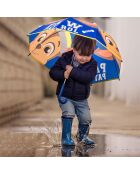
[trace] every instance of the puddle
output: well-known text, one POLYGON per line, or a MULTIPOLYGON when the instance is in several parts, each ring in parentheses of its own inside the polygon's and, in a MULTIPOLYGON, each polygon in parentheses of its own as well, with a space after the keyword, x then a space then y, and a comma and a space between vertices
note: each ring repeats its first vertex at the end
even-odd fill
MULTIPOLYGON (((95 147, 83 146, 77 143, 75 147, 61 147, 60 140, 61 142, 61 120, 57 119, 50 128, 48 125, 48 122, 44 121, 46 120, 41 120, 42 124, 42 126, 18 126, 14 125, 5 131, 0 131, 0 156, 8 156, 19 157, 17 156, 24 157, 24 156, 31 157, 62 157, 60 156, 67 157, 81 157, 108 156, 116 156, 114 157, 123 156, 140 156, 140 137, 129 136, 117 134, 105 134, 107 135, 98 134, 90 135, 89 137, 93 139, 96 143, 95 147)), ((76 139, 75 142, 76 144, 76 139)))
MULTIPOLYGON (((50 142, 49 138, 53 134, 46 132, 46 134, 42 132, 38 133, 21 132, 17 132, 9 133, 5 132, 1 133, 0 134, 0 156, 11 156, 16 157, 20 156, 20 157, 24 156, 31 157, 62 157, 60 156, 74 157, 78 156, 81 157, 108 156, 140 156, 140 137, 127 136, 123 135, 113 134, 102 135, 100 134, 90 135, 90 139, 91 138, 96 142, 96 146, 94 148, 80 145, 76 145, 73 149, 73 147, 61 147, 59 143, 60 143, 60 134, 58 139, 57 135, 54 139, 57 143, 51 140, 50 142)), ((58 130, 54 130, 57 132, 58 134, 58 130)))

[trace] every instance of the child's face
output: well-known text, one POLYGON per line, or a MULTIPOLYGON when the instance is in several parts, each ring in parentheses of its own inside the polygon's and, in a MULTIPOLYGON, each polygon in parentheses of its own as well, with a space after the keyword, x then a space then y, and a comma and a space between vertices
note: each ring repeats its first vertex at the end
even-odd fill
POLYGON ((78 50, 77 52, 74 48, 73 51, 75 55, 76 60, 81 64, 83 64, 90 61, 91 60, 91 56, 93 55, 87 56, 85 56, 79 55, 78 50))

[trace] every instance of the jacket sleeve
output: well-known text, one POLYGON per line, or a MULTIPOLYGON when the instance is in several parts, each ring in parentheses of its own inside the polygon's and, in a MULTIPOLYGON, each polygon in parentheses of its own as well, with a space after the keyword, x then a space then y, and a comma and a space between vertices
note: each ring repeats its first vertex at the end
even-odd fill
POLYGON ((92 65, 91 65, 87 71, 82 70, 78 68, 74 68, 74 66, 70 74, 70 77, 77 81, 81 83, 87 84, 92 82, 92 79, 93 81, 97 72, 97 64, 95 60, 92 65))
POLYGON ((50 77, 55 81, 63 81, 64 79, 64 71, 65 71, 63 67, 62 68, 61 59, 60 57, 55 64, 51 69, 49 72, 50 77))

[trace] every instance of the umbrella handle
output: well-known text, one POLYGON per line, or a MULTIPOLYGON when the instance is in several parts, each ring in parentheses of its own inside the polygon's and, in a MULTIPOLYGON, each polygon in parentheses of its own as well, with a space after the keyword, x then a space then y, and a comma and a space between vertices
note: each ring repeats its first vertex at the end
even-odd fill
MULTIPOLYGON (((58 99, 61 104, 65 104, 67 101, 67 99, 66 98, 61 96, 64 89, 65 85, 67 79, 65 79, 61 88, 60 92, 58 96, 58 99)), ((72 58, 70 66, 71 65, 72 65, 73 60, 72 58)))
POLYGON ((60 92, 58 96, 58 99, 61 104, 65 104, 67 101, 67 99, 66 98, 61 96, 65 86, 66 79, 65 79, 61 88, 60 92))

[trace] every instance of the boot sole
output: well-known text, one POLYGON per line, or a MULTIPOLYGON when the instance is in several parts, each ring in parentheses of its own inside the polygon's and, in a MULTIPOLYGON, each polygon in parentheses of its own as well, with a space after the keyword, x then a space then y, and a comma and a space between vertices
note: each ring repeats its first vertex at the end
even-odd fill
POLYGON ((90 144, 85 144, 87 143, 80 141, 82 142, 77 142, 80 144, 84 146, 96 146, 96 143, 90 144))
POLYGON ((66 144, 62 144, 62 146, 68 147, 69 146, 74 147, 75 145, 76 144, 72 145, 66 144))

